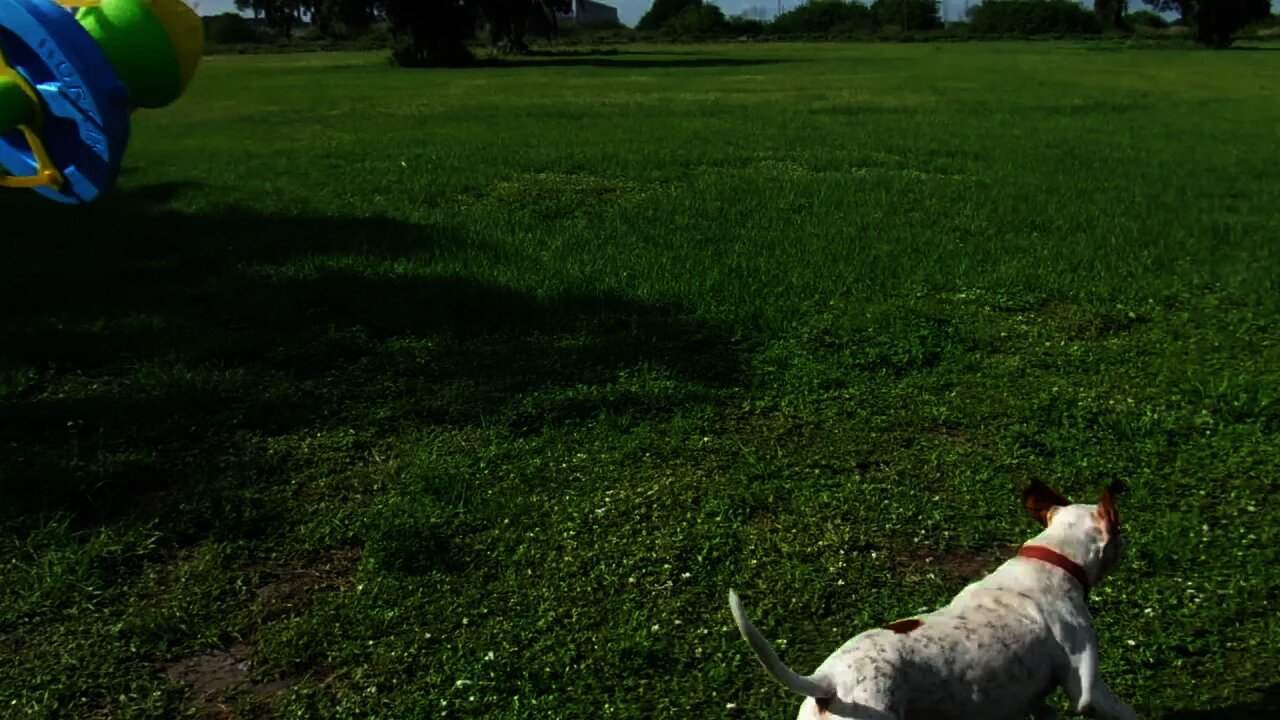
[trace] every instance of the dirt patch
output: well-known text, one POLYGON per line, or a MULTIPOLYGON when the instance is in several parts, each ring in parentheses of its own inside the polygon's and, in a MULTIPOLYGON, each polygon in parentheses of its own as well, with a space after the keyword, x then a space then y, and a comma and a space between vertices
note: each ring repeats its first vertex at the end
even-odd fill
POLYGON ((807 446, 811 446, 823 440, 827 436, 821 427, 806 423, 776 410, 762 413, 744 414, 726 418, 720 425, 722 433, 734 435, 743 440, 764 437, 789 440, 807 446))
POLYGON ((361 560, 361 552, 356 549, 341 549, 330 551, 295 564, 283 564, 271 567, 262 572, 257 591, 257 606, 263 618, 292 614, 299 610, 319 592, 338 590, 350 583, 361 560))
POLYGON ((982 439, 974 436, 971 432, 964 428, 941 425, 926 428, 921 432, 925 436, 968 448, 979 450, 990 449, 988 443, 982 439))
POLYGON ((301 676, 293 676, 256 683, 249 677, 254 669, 252 647, 238 642, 225 649, 183 658, 166 665, 165 674, 174 683, 188 686, 192 705, 200 717, 231 720, 237 716, 237 696, 251 696, 258 699, 268 700, 281 694, 302 680, 301 676))
POLYGON ((219 696, 243 681, 251 669, 252 648, 242 643, 237 643, 224 650, 182 658, 166 666, 165 673, 174 683, 189 686, 193 703, 202 715, 215 717, 224 716, 231 710, 218 701, 219 696))
MULTIPOLYGON (((164 673, 174 683, 188 687, 190 703, 199 717, 226 720, 238 717, 240 702, 248 698, 267 702, 285 692, 304 679, 304 675, 272 676, 270 669, 255 666, 252 646, 244 642, 237 642, 224 649, 193 655, 176 660, 164 666, 164 673)), ((338 590, 350 583, 361 560, 359 549, 337 549, 264 568, 256 572, 257 592, 255 607, 260 622, 284 615, 298 614, 320 593, 338 590)), ((331 672, 319 672, 320 677, 327 677, 331 672)))
POLYGON ((133 502, 133 510, 134 514, 149 516, 160 515, 172 508, 178 497, 177 488, 172 486, 145 493, 135 498, 133 502))
POLYGON ((944 439, 960 444, 966 445, 970 445, 974 442, 972 436, 966 429, 944 426, 936 426, 925 429, 924 434, 934 437, 944 439))
POLYGON ((787 177, 791 178, 810 177, 817 174, 813 168, 803 163, 792 160, 770 159, 762 159, 752 164, 749 169, 754 172, 777 177, 787 177))
POLYGON ((941 549, 918 546, 902 550, 896 554, 897 563, 910 570, 917 571, 926 568, 951 582, 967 584, 979 579, 992 571, 1016 552, 1017 546, 1006 547, 976 548, 957 547, 941 549))
POLYGON ((776 531, 779 529, 775 516, 768 514, 762 514, 751 517, 750 524, 759 529, 768 532, 776 531))
POLYGON ((969 181, 976 180, 975 176, 967 174, 957 174, 942 172, 925 171, 909 168, 899 168, 868 166, 854 166, 849 171, 856 175, 894 175, 915 180, 938 180, 969 181))
POLYGON ((298 677, 286 677, 281 679, 260 683, 253 683, 244 687, 242 691, 259 698, 268 698, 278 696, 302 680, 298 677))

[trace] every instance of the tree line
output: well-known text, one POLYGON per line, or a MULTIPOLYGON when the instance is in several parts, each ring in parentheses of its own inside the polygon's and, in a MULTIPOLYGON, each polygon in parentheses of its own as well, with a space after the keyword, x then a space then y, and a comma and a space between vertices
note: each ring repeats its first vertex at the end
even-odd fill
MULTIPOLYGON (((944 26, 936 0, 869 0, 869 4, 858 0, 810 0, 766 22, 741 17, 728 19, 718 7, 703 0, 656 0, 639 22, 637 30, 678 35, 743 35, 768 33, 780 35, 848 35, 936 30, 944 26)), ((1092 11, 1072 0, 986 0, 969 8, 966 24, 977 34, 1021 36, 1060 34, 1093 34, 1108 31, 1130 31, 1135 25, 1156 26, 1164 19, 1151 10, 1130 14, 1127 0, 1095 0, 1092 11)), ((1146 6, 1160 12, 1175 12, 1202 44, 1217 48, 1229 46, 1234 35, 1244 28, 1271 15, 1271 0, 1142 0, 1146 6)))
MULTIPOLYGON (((461 65, 475 59, 469 47, 478 37, 508 54, 528 52, 530 37, 554 38, 560 30, 558 14, 571 12, 573 0, 236 0, 237 9, 253 14, 278 36, 288 38, 297 26, 308 21, 329 38, 361 33, 380 21, 387 21, 395 38, 393 59, 401 65, 461 65)), ((944 26, 935 0, 810 0, 768 21, 746 17, 727 17, 718 6, 705 0, 655 0, 637 26, 637 32, 688 37, 775 35, 850 35, 874 33, 932 31, 944 26)), ((1072 0, 986 0, 970 8, 967 24, 975 33, 993 35, 1077 34, 1130 29, 1134 24, 1155 25, 1163 20, 1153 12, 1128 14, 1128 0, 1096 0, 1092 12, 1072 0)), ((1240 30, 1271 15, 1270 0, 1141 0, 1151 10, 1177 13, 1199 42, 1212 48, 1227 47, 1240 30)))
MULTIPOLYGON (((298 26, 308 22, 328 37, 348 37, 366 31, 379 21, 387 21, 403 41, 396 50, 405 64, 452 64, 468 60, 471 55, 465 44, 479 35, 506 52, 523 52, 529 50, 526 38, 533 34, 554 34, 557 25, 556 12, 569 12, 572 0, 235 0, 235 7, 261 21, 276 36, 289 39, 298 26)), ((244 26, 237 26, 241 34, 252 31, 244 26)))
POLYGON ((381 0, 235 0, 235 7, 242 12, 248 12, 265 23, 275 34, 285 38, 290 38, 296 26, 310 21, 324 32, 336 35, 366 30, 385 14, 381 0))

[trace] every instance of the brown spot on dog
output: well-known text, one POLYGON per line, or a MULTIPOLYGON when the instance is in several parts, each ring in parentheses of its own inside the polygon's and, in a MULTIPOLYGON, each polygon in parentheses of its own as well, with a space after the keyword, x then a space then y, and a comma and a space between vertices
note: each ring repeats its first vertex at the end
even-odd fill
POLYGON ((826 716, 828 713, 828 708, 833 698, 815 698, 815 703, 821 716, 826 716))
POLYGON ((884 629, 890 630, 898 634, 907 634, 917 629, 923 625, 923 621, 917 618, 899 620, 884 626, 884 629))

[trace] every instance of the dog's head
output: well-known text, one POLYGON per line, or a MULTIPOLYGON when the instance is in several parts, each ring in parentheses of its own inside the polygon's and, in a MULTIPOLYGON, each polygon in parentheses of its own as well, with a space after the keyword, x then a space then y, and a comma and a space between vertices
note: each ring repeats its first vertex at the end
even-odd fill
POLYGON ((1023 493, 1023 503, 1029 514, 1047 529, 1041 536, 1071 552, 1072 559, 1080 564, 1095 585, 1112 572, 1119 563, 1124 549, 1124 539, 1114 498, 1116 488, 1114 484, 1103 491, 1095 504, 1074 504, 1063 495, 1039 480, 1033 480, 1023 493))

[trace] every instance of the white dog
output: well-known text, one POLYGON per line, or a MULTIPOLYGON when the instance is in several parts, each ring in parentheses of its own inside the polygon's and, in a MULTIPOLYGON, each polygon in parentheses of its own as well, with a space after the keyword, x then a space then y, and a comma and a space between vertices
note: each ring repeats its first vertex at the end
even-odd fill
POLYGON ((1046 529, 987 577, 966 587, 941 610, 859 634, 830 656, 813 675, 800 676, 782 663, 766 639, 751 625, 734 590, 730 590, 730 606, 737 626, 768 672, 791 690, 807 697, 799 710, 799 719, 900 720, 1024 720, 1029 714, 1038 720, 1057 718, 1044 699, 1060 685, 1066 692, 1071 713, 1111 720, 1138 720, 1135 711, 1116 697, 1098 675, 1099 647, 1086 603, 1088 591, 1117 567, 1123 544, 1118 515, 1110 490, 1104 492, 1096 505, 1073 504, 1049 486, 1035 480, 1024 493, 1024 506, 1046 529))

